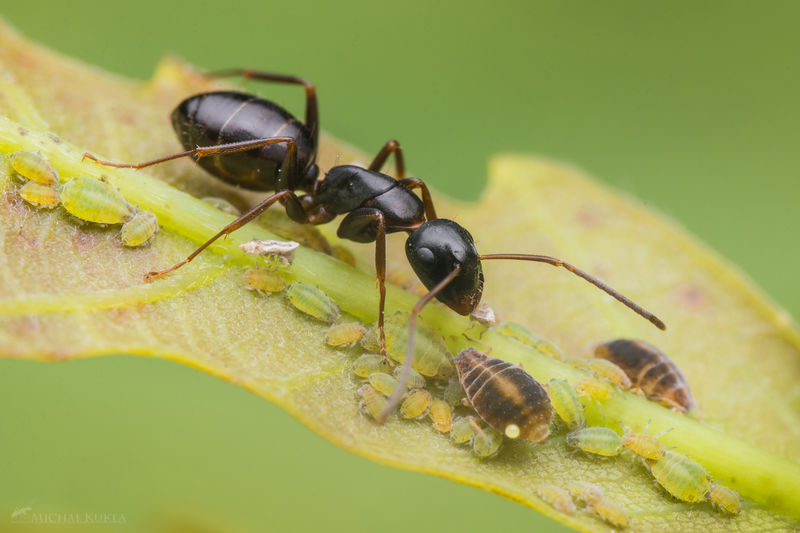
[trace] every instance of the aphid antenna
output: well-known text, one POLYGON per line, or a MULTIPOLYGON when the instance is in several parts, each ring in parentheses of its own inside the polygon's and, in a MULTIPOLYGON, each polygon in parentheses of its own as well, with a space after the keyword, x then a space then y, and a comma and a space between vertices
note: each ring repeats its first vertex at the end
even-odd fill
POLYGON ((649 321, 658 328, 662 330, 666 330, 666 325, 656 316, 603 282, 580 269, 559 259, 548 256, 525 254, 491 254, 487 255, 480 255, 479 260, 505 259, 512 260, 521 260, 546 263, 556 267, 562 267, 579 277, 580 277, 602 290, 641 316, 649 321))

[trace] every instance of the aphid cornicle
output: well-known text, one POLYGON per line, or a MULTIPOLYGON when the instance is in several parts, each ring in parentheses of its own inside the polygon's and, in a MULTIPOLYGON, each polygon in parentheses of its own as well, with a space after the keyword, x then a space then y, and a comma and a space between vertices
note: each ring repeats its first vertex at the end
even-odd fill
POLYGON ((690 502, 698 502, 704 500, 708 495, 711 489, 709 476, 705 469, 695 461, 684 455, 667 450, 663 458, 656 461, 646 461, 646 464, 654 478, 666 491, 679 500, 690 502))
POLYGON ((456 368, 468 400, 479 416, 491 426, 510 438, 520 438, 541 443, 549 434, 553 410, 549 397, 544 389, 535 379, 520 368, 505 361, 489 357, 473 348, 468 348, 459 353, 455 360, 456 368))
POLYGON ((605 359, 614 363, 624 371, 630 379, 633 387, 639 388, 647 398, 679 411, 689 411, 696 405, 683 375, 675 364, 662 352, 653 346, 642 341, 626 339, 618 339, 598 346, 595 350, 595 357, 605 359))

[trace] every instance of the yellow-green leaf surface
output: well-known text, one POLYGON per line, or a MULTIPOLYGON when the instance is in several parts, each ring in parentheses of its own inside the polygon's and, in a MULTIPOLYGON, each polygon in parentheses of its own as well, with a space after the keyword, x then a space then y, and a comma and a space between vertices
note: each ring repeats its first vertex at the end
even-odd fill
MULTIPOLYGON (((733 269, 669 223, 562 164, 517 156, 497 157, 490 164, 490 185, 479 205, 463 205, 436 196, 439 214, 457 219, 471 230, 481 253, 528 252, 560 256, 597 275, 658 314, 670 327, 665 334, 577 278, 543 265, 491 262, 485 265, 485 300, 505 319, 519 322, 558 344, 570 356, 587 356, 595 344, 619 337, 639 337, 664 349, 682 368, 702 410, 702 421, 672 413, 629 393, 619 393, 588 412, 589 423, 613 426, 620 421, 639 430, 650 420, 652 432, 671 429, 661 440, 702 463, 714 478, 739 490, 746 499, 740 517, 718 515, 707 503, 692 505, 675 501, 656 488, 642 466, 626 457, 597 462, 568 452, 561 431, 542 446, 520 441, 506 444, 498 458, 481 461, 433 430, 429 421, 403 422, 395 418, 379 427, 360 412, 356 392, 360 384, 348 370, 353 357, 323 345, 325 326, 299 315, 280 297, 266 298, 242 288, 243 267, 253 263, 236 246, 252 238, 274 238, 273 233, 252 223, 167 279, 147 285, 141 274, 174 264, 233 217, 193 197, 222 196, 243 207, 255 198, 219 184, 186 160, 138 172, 108 169, 80 159, 84 151, 123 161, 141 161, 180 150, 166 118, 178 100, 212 86, 176 61, 164 61, 151 81, 142 84, 115 77, 35 47, 6 28, 0 28, 0 151, 41 150, 66 179, 77 176, 105 177, 132 202, 157 215, 162 228, 149 248, 123 248, 116 227, 80 226, 62 211, 33 209, 17 196, 18 183, 7 181, 0 202, 0 356, 54 361, 118 353, 166 357, 208 371, 277 403, 314 430, 342 447, 390 465, 433 473, 507 496, 581 530, 605 530, 608 526, 588 513, 561 515, 536 496, 536 486, 579 480, 595 482, 628 510, 632 530, 794 529, 800 513, 800 371, 799 336, 789 317, 776 310, 733 269)), ((359 271, 309 248, 301 248, 286 277, 319 285, 350 315, 370 323, 378 310, 370 246, 347 244, 358 257, 359 271)), ((493 346, 495 355, 521 364, 541 382, 557 376, 576 381, 582 372, 474 324, 436 305, 423 318, 445 335, 453 351, 466 346, 465 331, 493 346)), ((321 168, 366 158, 327 136, 321 148, 321 168)), ((390 279, 415 284, 403 256, 401 238, 390 238, 390 279)), ((390 288, 388 310, 409 310, 418 297, 397 288, 390 288)), ((332 242, 336 225, 321 228, 332 242)))

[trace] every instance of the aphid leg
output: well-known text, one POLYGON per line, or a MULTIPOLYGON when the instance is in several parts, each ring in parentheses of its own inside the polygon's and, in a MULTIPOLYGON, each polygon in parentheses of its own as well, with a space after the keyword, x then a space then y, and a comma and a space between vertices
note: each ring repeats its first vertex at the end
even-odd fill
POLYGON ((305 124, 311 132, 314 140, 314 146, 318 146, 319 127, 318 106, 315 86, 310 82, 302 78, 288 75, 267 72, 250 69, 226 69, 224 70, 210 72, 205 74, 208 77, 227 77, 240 76, 247 79, 280 83, 294 84, 304 86, 306 95, 306 105, 305 124))
POLYGON ((388 404, 383 412, 378 419, 378 423, 383 423, 399 404, 407 385, 413 358, 414 341, 416 330, 416 318, 423 308, 460 273, 461 269, 460 265, 456 265, 454 269, 423 297, 419 300, 410 313, 408 343, 403 371, 398 381, 398 385, 389 400, 388 404))
POLYGON ((398 141, 390 138, 384 145, 368 167, 369 170, 376 171, 380 171, 390 155, 394 154, 395 157, 396 179, 401 180, 405 179, 405 169, 403 153, 402 149, 398 141))
POLYGON ((473 416, 469 417, 469 421, 470 425, 474 428, 479 435, 486 440, 488 440, 488 436, 486 434, 480 426, 475 420, 473 416))
POLYGON ((611 287, 598 279, 579 269, 559 259, 547 256, 540 255, 520 254, 491 254, 479 256, 479 260, 500 259, 522 260, 547 263, 553 266, 564 268, 599 288, 619 301, 641 316, 649 321, 661 330, 665 330, 666 326, 660 319, 611 287))
POLYGON ((303 209, 296 195, 291 190, 285 190, 270 196, 264 200, 242 216, 226 226, 197 249, 193 252, 184 260, 165 270, 146 273, 144 277, 146 281, 151 281, 163 276, 183 266, 191 261, 206 248, 221 237, 230 234, 257 217, 274 203, 279 200, 283 199, 300 211, 303 209))

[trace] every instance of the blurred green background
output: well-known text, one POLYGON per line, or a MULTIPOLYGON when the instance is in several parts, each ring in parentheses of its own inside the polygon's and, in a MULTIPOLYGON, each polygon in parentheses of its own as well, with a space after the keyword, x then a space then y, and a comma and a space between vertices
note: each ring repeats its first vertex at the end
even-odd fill
MULTIPOLYGON (((800 97, 800 39, 798 2, 671 1, 469 2, 456 3, 355 1, 315 2, 78 2, 3 2, 2 14, 24 34, 63 52, 123 75, 147 78, 162 55, 173 52, 206 69, 245 66, 301 75, 318 84, 323 128, 371 153, 391 136, 402 141, 411 170, 443 192, 465 199, 476 199, 485 183, 485 160, 496 151, 531 152, 569 161, 674 218, 743 269, 781 305, 800 317, 800 255, 796 249, 800 215, 800 97)), ((432 477, 390 469, 349 454, 308 431, 276 407, 239 388, 173 363, 124 356, 50 365, 0 360, 0 531, 14 508, 29 505, 36 510, 124 513, 129 523, 116 529, 143 530, 166 520, 202 531, 429 531, 560 530, 565 528, 528 509, 483 492, 432 477)), ((300 91, 269 89, 272 96, 300 112, 300 91)))

